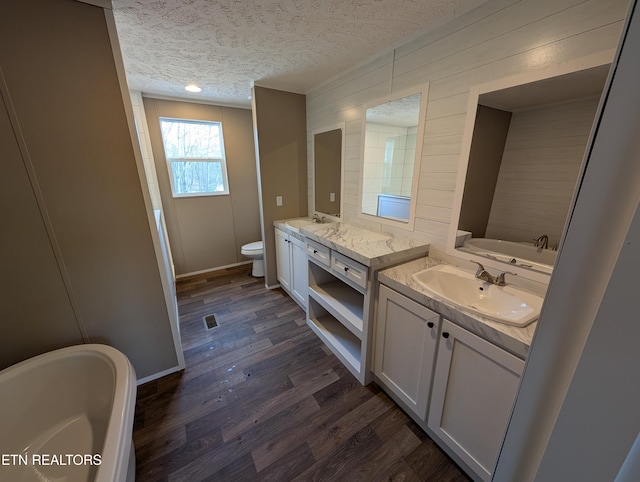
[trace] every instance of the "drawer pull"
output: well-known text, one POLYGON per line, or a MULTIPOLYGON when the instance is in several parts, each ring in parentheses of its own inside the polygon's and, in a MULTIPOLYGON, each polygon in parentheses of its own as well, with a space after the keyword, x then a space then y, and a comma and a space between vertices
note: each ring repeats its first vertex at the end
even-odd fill
POLYGON ((450 334, 447 332, 443 332, 442 334, 443 338, 447 339, 448 337, 449 339, 450 334))
POLYGON ((313 250, 313 253, 316 254, 319 252, 317 250, 313 250))
POLYGON ((427 326, 430 328, 433 328, 434 326, 434 322, 427 322, 427 326))
POLYGON ((346 272, 350 269, 348 267, 344 267, 344 271, 346 272))

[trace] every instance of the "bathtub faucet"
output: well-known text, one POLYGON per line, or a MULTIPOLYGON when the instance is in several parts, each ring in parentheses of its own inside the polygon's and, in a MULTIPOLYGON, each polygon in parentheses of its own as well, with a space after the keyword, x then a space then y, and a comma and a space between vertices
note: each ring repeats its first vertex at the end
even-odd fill
POLYGON ((534 246, 538 248, 544 249, 548 249, 549 237, 545 234, 543 234, 535 240, 534 246))

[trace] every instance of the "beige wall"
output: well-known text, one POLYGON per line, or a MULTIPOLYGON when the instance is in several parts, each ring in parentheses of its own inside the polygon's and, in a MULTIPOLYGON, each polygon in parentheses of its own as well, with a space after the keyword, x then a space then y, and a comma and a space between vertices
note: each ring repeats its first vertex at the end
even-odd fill
POLYGON ((493 199, 512 113, 480 105, 476 113, 475 123, 466 176, 464 192, 458 225, 459 229, 471 232, 474 237, 485 237, 493 199))
POLYGON ((261 240, 256 165, 251 110, 155 99, 144 97, 143 101, 155 163, 176 275, 182 275, 250 261, 240 253, 242 245, 261 240), (228 176, 230 195, 172 198, 167 164, 162 143, 159 121, 159 117, 181 118, 194 120, 217 121, 222 123, 228 176))
POLYGON ((561 0, 517 1, 513 0, 490 0, 478 8, 442 26, 307 93, 308 144, 311 149, 313 130, 346 121, 346 142, 343 209, 345 221, 361 225, 375 231, 391 229, 381 223, 365 221, 358 217, 359 208, 358 187, 360 176, 362 105, 384 95, 429 82, 429 92, 418 191, 415 227, 412 231, 392 229, 397 234, 428 240, 435 247, 445 249, 449 232, 470 90, 472 86, 533 70, 550 68, 590 54, 613 51, 617 45, 628 5, 628 0, 597 1, 561 0))
POLYGON ((134 114, 137 135, 139 140, 143 163, 145 172, 145 176, 154 210, 162 210, 162 206, 160 190, 158 184, 158 178, 151 146, 148 127, 144 109, 142 94, 140 91, 130 91, 132 106, 134 114))
POLYGON ((265 283, 269 286, 277 284, 275 252, 275 245, 273 221, 308 215, 306 131, 306 115, 305 96, 256 86, 253 90, 254 120, 254 127, 257 140, 257 161, 260 175, 262 219, 264 234, 266 276, 265 283), (283 206, 276 206, 276 196, 282 196, 283 206))
POLYGON ((314 134, 314 157, 315 171, 314 175, 315 189, 315 210, 320 212, 334 215, 340 212, 341 178, 342 148, 342 129, 335 129, 328 131, 314 134), (331 201, 331 192, 335 196, 333 201, 331 201))
POLYGON ((0 22, 0 66, 5 77, 1 92, 10 115, 8 124, 5 109, 0 116, 2 143, 8 161, 0 197, 3 227, 0 239, 2 315, 0 343, 0 363, 1 367, 55 347, 72 344, 87 341, 109 344, 127 354, 140 378, 170 369, 178 365, 150 224, 152 217, 143 190, 103 9, 71 0, 28 0, 4 4, 0 22))

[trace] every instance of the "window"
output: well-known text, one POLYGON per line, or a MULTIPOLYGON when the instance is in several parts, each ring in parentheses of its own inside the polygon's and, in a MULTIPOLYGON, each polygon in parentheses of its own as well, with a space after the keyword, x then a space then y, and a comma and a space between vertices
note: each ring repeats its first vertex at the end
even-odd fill
POLYGON ((229 194, 229 190, 224 149, 222 125, 218 122, 194 121, 179 119, 160 118, 161 130, 173 196, 180 197, 229 194))

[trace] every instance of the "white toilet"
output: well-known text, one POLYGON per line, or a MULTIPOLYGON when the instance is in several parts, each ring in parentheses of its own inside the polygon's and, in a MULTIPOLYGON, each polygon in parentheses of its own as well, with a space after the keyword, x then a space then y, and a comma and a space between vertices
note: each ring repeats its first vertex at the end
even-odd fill
POLYGON ((241 254, 250 258, 253 259, 252 276, 257 277, 264 277, 263 247, 263 241, 258 241, 243 245, 241 250, 241 254))

